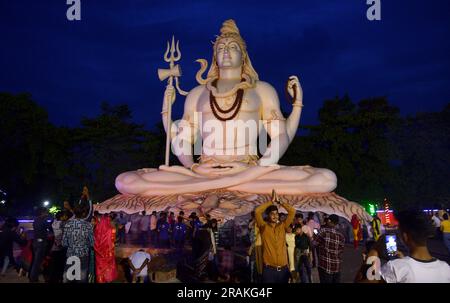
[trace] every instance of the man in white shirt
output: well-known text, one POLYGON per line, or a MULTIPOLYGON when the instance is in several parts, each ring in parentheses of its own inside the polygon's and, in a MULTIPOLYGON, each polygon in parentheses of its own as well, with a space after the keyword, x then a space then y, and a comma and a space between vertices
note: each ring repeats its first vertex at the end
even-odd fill
MULTIPOLYGON (((396 255, 400 258, 389 261, 381 268, 381 278, 388 283, 450 283, 450 266, 445 262, 439 260, 431 256, 427 247, 427 240, 431 232, 431 225, 429 220, 421 211, 403 211, 396 215, 399 225, 399 234, 401 238, 410 251, 410 256, 406 257, 400 252, 396 255)), ((382 242, 377 243, 378 245, 369 252, 368 256, 378 256, 382 255, 381 250, 384 245, 384 237, 381 237, 382 242)))
POLYGON ((388 283, 450 283, 450 270, 449 266, 446 262, 433 258, 426 261, 413 258, 414 257, 402 257, 402 258, 390 261, 382 267, 381 274, 384 280, 388 283))
POLYGON ((151 257, 149 253, 145 252, 145 250, 141 249, 137 251, 131 255, 128 259, 128 264, 130 268, 130 273, 132 276, 132 283, 140 282, 142 283, 146 281, 148 277, 148 264, 151 260, 151 257))

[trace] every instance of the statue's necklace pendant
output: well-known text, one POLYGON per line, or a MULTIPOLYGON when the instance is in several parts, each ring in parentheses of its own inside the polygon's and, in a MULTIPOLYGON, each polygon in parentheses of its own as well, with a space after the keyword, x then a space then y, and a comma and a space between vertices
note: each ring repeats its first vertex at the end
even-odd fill
MULTIPOLYGON (((210 93, 210 106, 212 111, 214 115, 218 120, 225 121, 234 119, 236 117, 240 110, 242 103, 244 91, 243 89, 239 89, 236 94, 236 97, 231 107, 227 109, 226 110, 221 108, 211 90, 210 93), (224 117, 219 114, 230 114, 228 113, 233 113, 228 117, 224 117)), ((216 87, 217 83, 217 79, 213 81, 212 86, 216 87)), ((246 79, 242 79, 243 82, 246 79)))
MULTIPOLYGON (((233 96, 228 97, 224 98, 223 99, 223 103, 228 107, 229 107, 233 104, 234 100, 233 96)), ((216 99, 217 101, 217 98, 216 99)))

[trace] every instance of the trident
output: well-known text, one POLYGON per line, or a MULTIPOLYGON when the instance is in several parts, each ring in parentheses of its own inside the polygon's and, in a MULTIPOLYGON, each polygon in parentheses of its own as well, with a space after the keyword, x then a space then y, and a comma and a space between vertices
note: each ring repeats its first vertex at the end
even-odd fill
MULTIPOLYGON (((161 82, 168 78, 168 84, 166 88, 173 87, 173 78, 175 78, 175 86, 180 95, 186 96, 189 93, 179 88, 179 83, 178 79, 181 75, 181 70, 179 66, 174 64, 181 59, 181 53, 179 47, 179 41, 177 41, 175 47, 175 40, 173 35, 172 37, 172 41, 170 45, 168 40, 167 45, 167 49, 164 55, 164 60, 169 63, 169 69, 158 69, 158 76, 161 82)), ((169 167, 169 160, 171 141, 170 135, 171 133, 171 126, 172 122, 171 117, 172 102, 169 100, 167 116, 166 148, 165 159, 165 165, 169 167)))

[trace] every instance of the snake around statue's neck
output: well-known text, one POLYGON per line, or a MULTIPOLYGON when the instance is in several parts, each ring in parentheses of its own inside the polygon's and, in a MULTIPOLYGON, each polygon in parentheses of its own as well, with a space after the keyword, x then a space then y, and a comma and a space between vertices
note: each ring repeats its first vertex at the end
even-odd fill
MULTIPOLYGON (((236 96, 234 101, 231 107, 227 109, 222 109, 218 103, 214 94, 212 90, 210 90, 210 106, 212 111, 214 115, 218 120, 225 121, 231 120, 235 118, 239 112, 241 107, 244 93, 244 89, 240 88, 241 89, 237 89, 236 96), (220 115, 228 114, 231 113, 231 116, 226 117, 220 115)), ((217 89, 217 85, 218 79, 214 79, 212 82, 211 88, 217 89)), ((243 78, 240 83, 234 87, 231 91, 235 90, 241 83, 244 83, 245 79, 243 78)))

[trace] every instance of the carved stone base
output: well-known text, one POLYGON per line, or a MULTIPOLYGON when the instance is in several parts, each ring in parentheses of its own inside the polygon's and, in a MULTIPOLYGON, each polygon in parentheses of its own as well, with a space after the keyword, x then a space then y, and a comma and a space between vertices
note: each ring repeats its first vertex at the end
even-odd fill
MULTIPOLYGON (((118 212, 122 211, 129 214, 145 211, 150 214, 153 211, 173 211, 177 215, 179 211, 183 210, 187 215, 194 211, 201 215, 210 214, 212 218, 220 219, 224 222, 248 214, 255 209, 255 207, 271 199, 271 195, 259 194, 252 194, 241 192, 222 190, 211 191, 177 195, 155 196, 125 195, 119 194, 99 204, 94 205, 94 209, 101 213, 118 212)), ((372 218, 364 209, 362 206, 357 203, 349 201, 333 192, 324 194, 284 195, 278 195, 281 201, 286 201, 299 211, 307 212, 312 211, 320 211, 329 214, 335 214, 345 218, 350 221, 353 214, 355 214, 363 221, 370 222, 372 218)))

